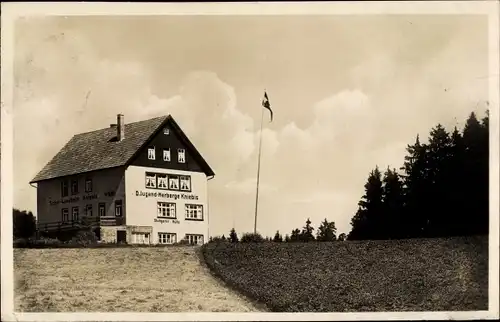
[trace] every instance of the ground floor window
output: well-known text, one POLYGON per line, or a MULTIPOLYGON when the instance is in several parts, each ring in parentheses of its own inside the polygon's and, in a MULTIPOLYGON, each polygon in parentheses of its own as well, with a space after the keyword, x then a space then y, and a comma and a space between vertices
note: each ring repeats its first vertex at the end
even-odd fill
POLYGON ((186 204, 185 207, 185 219, 190 220, 203 220, 203 207, 202 205, 192 204, 186 204))
POLYGON ((158 243, 161 244, 171 244, 176 243, 176 234, 174 233, 165 233, 161 232, 159 233, 158 234, 158 243))
POLYGON ((62 222, 68 222, 69 220, 69 212, 68 208, 63 208, 62 211, 62 222))
POLYGON ((186 240, 191 244, 196 244, 200 245, 203 244, 203 235, 195 234, 186 234, 186 240))
POLYGON ((115 203, 115 217, 121 217, 122 215, 122 201, 120 200, 116 200, 115 203))
POLYGON ((132 233, 132 243, 137 244, 149 244, 150 242, 150 234, 148 233, 132 233))
POLYGON ((163 202, 158 202, 157 205, 158 214, 156 215, 159 217, 176 219, 176 205, 175 203, 163 202))
POLYGON ((79 208, 77 207, 73 207, 72 210, 72 220, 74 221, 78 221, 79 215, 79 208))

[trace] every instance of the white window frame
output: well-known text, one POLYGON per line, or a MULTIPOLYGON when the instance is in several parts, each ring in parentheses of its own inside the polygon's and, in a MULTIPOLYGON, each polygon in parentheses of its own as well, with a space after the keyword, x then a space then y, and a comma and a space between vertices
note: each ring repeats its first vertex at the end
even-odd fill
POLYGON ((169 135, 170 131, 169 133, 169 129, 170 128, 166 127, 163 129, 163 134, 165 135, 169 135))
POLYGON ((204 221, 203 210, 203 205, 199 204, 185 204, 185 219, 188 220, 204 221))
POLYGON ((184 163, 186 162, 185 149, 180 149, 179 147, 178 152, 178 163, 184 163))
POLYGON ((72 221, 78 221, 79 213, 79 207, 77 206, 73 207, 72 208, 72 212, 71 212, 72 214, 71 219, 72 217, 72 221), (76 220, 75 218, 76 216, 76 220))
POLYGON ((91 178, 87 178, 85 181, 85 192, 92 192, 92 180, 91 178))
POLYGON ((159 232, 158 235, 158 243, 161 244, 173 244, 177 242, 177 236, 175 233, 159 232))
POLYGON ((150 244, 151 240, 150 239, 150 234, 148 233, 146 233, 132 232, 132 243, 135 244, 150 244))
POLYGON ((191 191, 191 177, 189 176, 180 176, 179 180, 180 188, 181 191, 191 191), (188 189, 183 189, 183 184, 182 186, 183 180, 187 182, 188 189))
POLYGON ((62 218, 61 218, 62 220, 60 221, 64 222, 68 222, 69 220, 69 210, 68 208, 65 208, 61 209, 61 214, 62 218))
POLYGON ((157 186, 157 174, 153 173, 146 173, 145 180, 145 187, 148 188, 156 188, 157 186), (153 181, 148 181, 148 179, 149 179, 153 181), (148 185, 148 182, 152 183, 148 185), (152 180, 153 178, 155 180, 152 180))
POLYGON ((93 205, 91 204, 87 204, 85 208, 85 215, 88 217, 92 217, 93 215, 93 205))
POLYGON ((148 150, 148 159, 151 160, 155 160, 155 147, 149 147, 148 150))
POLYGON ((163 202, 159 201, 158 203, 157 201, 157 218, 177 219, 176 208, 176 204, 171 202, 163 202))
POLYGON ((171 160, 171 152, 170 148, 166 149, 163 149, 163 161, 168 162, 172 161, 171 160))
POLYGON ((186 234, 186 239, 189 243, 190 244, 202 245, 203 243, 204 236, 199 234, 186 234))
POLYGON ((160 189, 168 189, 168 175, 166 174, 156 174, 157 182, 157 188, 160 189))
POLYGON ((180 180, 180 179, 178 175, 169 175, 168 178, 168 189, 171 190, 179 190, 180 180), (173 183, 176 183, 176 185, 171 184, 173 183))
POLYGON ((121 200, 116 200, 115 203, 115 217, 122 217, 123 215, 123 204, 121 200))

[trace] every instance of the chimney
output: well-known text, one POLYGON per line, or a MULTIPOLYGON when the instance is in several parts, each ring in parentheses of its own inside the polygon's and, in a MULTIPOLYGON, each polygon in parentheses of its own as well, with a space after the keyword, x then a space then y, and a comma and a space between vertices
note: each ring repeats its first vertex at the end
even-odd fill
POLYGON ((124 122, 124 115, 122 114, 118 114, 117 117, 117 137, 118 141, 122 141, 124 138, 125 133, 124 132, 125 125, 124 122))

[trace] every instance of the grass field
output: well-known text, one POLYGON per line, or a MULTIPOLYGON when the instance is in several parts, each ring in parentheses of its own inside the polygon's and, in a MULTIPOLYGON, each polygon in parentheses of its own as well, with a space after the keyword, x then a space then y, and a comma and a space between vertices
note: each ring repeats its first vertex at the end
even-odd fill
POLYGON ((246 295, 267 305, 269 311, 321 312, 402 311, 423 311, 488 310, 488 237, 474 237, 467 238, 404 240, 400 241, 375 241, 316 243, 280 243, 246 244, 214 243, 203 246, 204 257, 213 271, 229 285, 246 295))
POLYGON ((207 268, 202 265, 193 247, 169 247, 163 248, 67 249, 14 249, 15 301, 16 311, 33 312, 74 312, 79 311, 102 312, 122 312, 126 311, 145 312, 244 312, 257 310, 251 303, 226 288, 211 275, 207 268))

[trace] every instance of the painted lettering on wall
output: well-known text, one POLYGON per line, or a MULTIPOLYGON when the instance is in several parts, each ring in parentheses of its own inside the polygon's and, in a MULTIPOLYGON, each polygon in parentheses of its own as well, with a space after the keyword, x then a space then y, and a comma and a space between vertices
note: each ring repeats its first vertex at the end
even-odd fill
POLYGON ((178 200, 178 199, 191 200, 197 200, 200 198, 196 195, 184 193, 172 193, 154 192, 140 191, 136 191, 136 196, 140 197, 151 198, 149 197, 156 198, 164 198, 178 200))
POLYGON ((179 220, 175 219, 169 220, 171 219, 164 219, 156 218, 155 217, 154 222, 165 223, 170 223, 179 224, 180 222, 179 220))
POLYGON ((83 196, 83 200, 87 200, 85 201, 96 199, 98 198, 98 195, 97 194, 93 194, 91 195, 87 195, 83 196))
POLYGON ((49 204, 52 205, 65 204, 70 203, 74 203, 80 201, 80 197, 76 196, 77 197, 72 197, 65 199, 53 200, 49 200, 49 204))
POLYGON ((108 191, 110 192, 106 192, 103 194, 107 197, 111 197, 115 196, 115 192, 113 191, 108 191))

